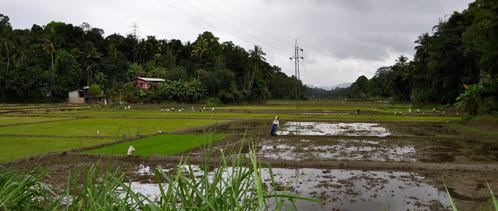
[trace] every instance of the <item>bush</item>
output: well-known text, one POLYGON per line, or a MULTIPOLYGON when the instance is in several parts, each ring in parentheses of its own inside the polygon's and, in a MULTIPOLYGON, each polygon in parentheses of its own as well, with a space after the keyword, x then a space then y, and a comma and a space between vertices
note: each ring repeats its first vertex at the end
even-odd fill
POLYGON ((221 101, 220 99, 213 97, 210 98, 205 101, 207 102, 206 105, 208 107, 216 107, 225 106, 221 101))
POLYGON ((89 89, 88 93, 92 95, 97 96, 101 94, 101 88, 96 84, 92 84, 89 89))

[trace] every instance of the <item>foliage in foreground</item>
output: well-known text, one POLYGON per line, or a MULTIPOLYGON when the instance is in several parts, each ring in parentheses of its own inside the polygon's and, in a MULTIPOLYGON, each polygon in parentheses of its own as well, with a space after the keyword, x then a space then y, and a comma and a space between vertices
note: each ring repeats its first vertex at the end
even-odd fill
MULTIPOLYGON (((241 152, 242 148, 235 154, 229 153, 226 157, 223 153, 222 161, 213 171, 212 175, 209 175, 211 156, 213 145, 204 140, 204 164, 200 167, 204 174, 200 177, 193 176, 193 171, 188 158, 179 162, 172 174, 169 177, 161 167, 155 168, 155 175, 162 195, 155 199, 150 199, 140 193, 135 193, 124 181, 125 174, 118 168, 111 167, 112 154, 105 169, 99 165, 100 161, 96 164, 89 166, 79 164, 79 157, 75 168, 69 171, 67 185, 65 190, 50 188, 40 181, 47 175, 48 171, 46 167, 34 167, 24 173, 10 169, 0 168, 0 210, 28 210, 32 209, 49 210, 269 210, 296 209, 295 203, 298 199, 330 204, 312 199, 301 197, 286 191, 287 185, 283 191, 277 191, 273 176, 270 191, 265 188, 261 177, 261 164, 256 161, 255 144, 249 144, 251 151, 249 158, 241 152), (230 158, 233 166, 229 167, 227 162, 230 158), (168 183, 165 187, 163 181, 168 183)), ((270 164, 267 164, 271 175, 273 175, 270 164)), ((306 175, 288 181, 302 178, 306 175)))

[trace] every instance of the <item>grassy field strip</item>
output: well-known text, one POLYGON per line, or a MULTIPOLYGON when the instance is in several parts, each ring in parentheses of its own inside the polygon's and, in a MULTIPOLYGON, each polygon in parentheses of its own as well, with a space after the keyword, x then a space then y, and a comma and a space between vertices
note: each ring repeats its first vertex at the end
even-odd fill
POLYGON ((285 114, 273 113, 240 113, 236 112, 218 113, 213 114, 209 112, 204 113, 194 112, 174 112, 166 113, 155 111, 137 110, 135 111, 118 111, 114 112, 108 111, 83 112, 77 111, 47 113, 41 114, 38 116, 53 117, 66 117, 71 116, 75 118, 78 117, 91 117, 107 119, 108 118, 142 118, 187 119, 223 119, 228 120, 233 119, 273 119, 277 114, 282 120, 289 119, 318 120, 343 121, 341 120, 352 121, 378 121, 382 122, 389 121, 424 121, 428 122, 447 121, 458 121, 462 118, 458 116, 436 116, 428 115, 424 116, 416 115, 409 115, 405 114, 396 116, 389 114, 380 113, 376 115, 370 114, 354 115, 352 111, 349 115, 336 115, 332 114, 328 115, 300 114, 299 115, 286 113, 285 114))
POLYGON ((459 131, 471 133, 478 134, 483 136, 494 137, 498 137, 498 132, 488 131, 483 130, 469 126, 467 126, 455 123, 451 123, 451 126, 458 130, 459 131))
POLYGON ((392 121, 395 122, 399 121, 414 122, 436 122, 453 121, 457 121, 461 120, 461 117, 449 116, 410 116, 396 115, 398 116, 390 115, 377 115, 373 116, 367 115, 324 115, 317 117, 317 119, 326 120, 335 120, 358 121, 378 121, 383 122, 388 121, 388 122, 392 121))
POLYGON ((50 121, 65 120, 69 120, 69 118, 65 118, 49 117, 12 117, 0 116, 0 125, 20 124, 21 123, 30 123, 43 122, 50 121))
POLYGON ((0 162, 3 162, 28 157, 39 155, 52 151, 60 151, 74 149, 79 148, 81 141, 82 147, 111 142, 115 139, 103 138, 65 138, 31 137, 22 137, 0 136, 0 145, 2 146, 2 150, 0 152, 0 162))
MULTIPOLYGON (((70 116, 75 118, 78 117, 84 117, 107 118, 171 118, 175 119, 176 118, 180 119, 191 118, 203 119, 207 118, 214 119, 220 118, 237 119, 265 119, 269 118, 273 119, 277 115, 282 117, 303 118, 313 118, 319 115, 312 115, 308 114, 304 115, 287 114, 269 113, 264 114, 260 113, 214 113, 184 112, 166 113, 154 111, 153 113, 136 111, 137 112, 127 112, 123 111, 111 112, 108 111, 104 112, 90 112, 84 113, 78 112, 68 111, 66 112, 54 112, 41 114, 37 114, 38 116, 53 117, 66 117, 70 116)), ((15 115, 18 116, 29 116, 33 114, 24 114, 22 115, 15 115)))
POLYGON ((6 107, 0 106, 0 110, 10 110, 27 109, 39 109, 54 108, 59 109, 76 108, 89 108, 86 106, 18 106, 12 107, 4 106, 6 107))
POLYGON ((89 119, 82 119, 58 122, 52 122, 28 125, 0 127, 0 134, 52 135, 61 136, 116 136, 120 127, 121 127, 119 134, 121 137, 126 131, 129 136, 135 136, 138 130, 141 135, 146 135, 156 133, 159 131, 168 132, 188 128, 188 123, 192 127, 201 126, 219 122, 225 122, 222 120, 200 120, 178 119, 102 119, 93 118, 89 119))
MULTIPOLYGON (((134 140, 132 143, 128 142, 117 144, 115 147, 114 154, 127 154, 128 149, 131 143, 136 150, 137 151, 132 154, 136 155, 140 155, 144 157, 147 157, 152 154, 159 155, 172 155, 186 150, 192 148, 200 146, 203 144, 203 140, 205 137, 207 142, 212 141, 210 135, 205 136, 189 135, 183 134, 179 135, 173 134, 169 134, 165 135, 160 135, 138 140, 134 140)), ((98 149, 82 152, 84 153, 93 153, 102 154, 100 153, 110 154, 114 146, 109 146, 98 149)), ((229 135, 215 135, 215 140, 217 140, 225 137, 229 135)))

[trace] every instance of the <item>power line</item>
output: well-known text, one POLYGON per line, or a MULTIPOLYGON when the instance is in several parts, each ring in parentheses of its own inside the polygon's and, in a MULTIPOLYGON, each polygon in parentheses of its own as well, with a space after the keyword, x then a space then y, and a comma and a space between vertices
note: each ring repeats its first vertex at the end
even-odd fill
MULTIPOLYGON (((225 30, 222 29, 216 26, 201 19, 182 10, 176 7, 161 0, 156 0, 174 9, 200 21, 209 25, 215 28, 224 32, 240 39, 241 40, 250 44, 254 44, 253 43, 241 38, 230 33, 225 30)), ((276 53, 272 51, 270 49, 269 51, 274 53, 276 53)), ((282 50, 278 49, 276 50, 280 50, 280 51, 282 50)))
POLYGON ((256 40, 273 48, 279 50, 283 52, 283 51, 273 46, 258 39, 233 26, 218 18, 205 11, 194 5, 184 0, 182 1, 197 9, 205 13, 215 19, 221 22, 238 31, 256 40))
POLYGON ((304 63, 301 63, 306 72, 307 72, 315 79, 318 84, 320 84, 320 86, 322 86, 323 88, 323 86, 314 76, 305 66, 304 63))
MULTIPOLYGON (((273 27, 268 25, 262 21, 261 21, 254 17, 244 12, 244 11, 237 8, 231 5, 226 3, 226 2, 219 0, 217 0, 225 4, 226 5, 231 7, 239 11, 240 12, 241 12, 245 15, 255 20, 261 24, 264 25, 270 29, 271 29, 276 32, 286 36, 289 38, 293 39, 295 39, 290 36, 277 30, 273 27)), ((290 45, 292 45, 291 43, 290 45)))
POLYGON ((211 8, 212 9, 217 11, 239 22, 256 30, 267 35, 268 36, 280 41, 283 43, 293 46, 293 45, 274 36, 264 31, 250 25, 230 15, 207 4, 199 0, 196 0, 199 2, 211 8))

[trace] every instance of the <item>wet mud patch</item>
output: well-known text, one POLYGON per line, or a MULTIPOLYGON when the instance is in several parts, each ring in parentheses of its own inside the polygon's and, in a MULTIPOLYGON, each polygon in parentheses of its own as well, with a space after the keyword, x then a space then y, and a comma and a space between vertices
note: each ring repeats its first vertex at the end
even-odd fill
POLYGON ((287 121, 282 127, 277 130, 276 135, 297 135, 320 136, 368 136, 385 137, 391 135, 388 128, 383 127, 376 123, 338 123, 316 122, 297 122, 287 121))
POLYGON ((380 139, 369 140, 367 139, 342 139, 326 138, 318 139, 309 137, 309 139, 288 138, 272 139, 262 139, 259 144, 257 155, 262 158, 269 159, 292 160, 300 161, 327 160, 350 161, 359 160, 363 161, 400 162, 417 162, 416 154, 417 152, 414 146, 401 141, 396 141, 380 139))

